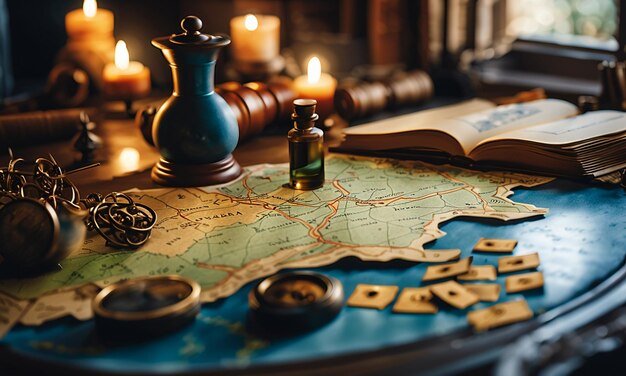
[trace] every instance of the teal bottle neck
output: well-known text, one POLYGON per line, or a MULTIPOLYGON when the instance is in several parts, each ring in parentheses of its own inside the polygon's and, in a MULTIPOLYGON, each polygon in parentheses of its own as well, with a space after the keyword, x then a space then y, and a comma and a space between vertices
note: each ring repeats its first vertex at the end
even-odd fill
POLYGON ((187 64, 183 66, 171 65, 173 80, 173 94, 179 96, 186 96, 190 95, 194 96, 201 95, 207 95, 213 92, 214 88, 214 74, 216 61, 212 61, 208 63, 199 65, 187 64))

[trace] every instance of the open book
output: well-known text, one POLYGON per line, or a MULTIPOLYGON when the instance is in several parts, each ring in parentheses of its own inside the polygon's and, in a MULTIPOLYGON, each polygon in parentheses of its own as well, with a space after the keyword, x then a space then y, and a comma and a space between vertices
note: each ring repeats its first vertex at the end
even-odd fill
POLYGON ((344 131, 345 139, 334 151, 405 157, 445 159, 453 163, 489 168, 493 167, 559 176, 578 177, 598 177, 626 167, 626 113, 615 111, 596 111, 577 116, 577 108, 568 102, 554 99, 544 99, 531 102, 496 107, 490 102, 482 100, 472 100, 459 104, 397 117, 349 128, 344 131))

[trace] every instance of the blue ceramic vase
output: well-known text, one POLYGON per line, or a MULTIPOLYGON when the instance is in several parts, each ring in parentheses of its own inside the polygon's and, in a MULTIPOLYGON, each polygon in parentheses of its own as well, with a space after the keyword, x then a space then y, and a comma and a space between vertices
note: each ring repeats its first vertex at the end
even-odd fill
POLYGON ((181 23, 184 33, 153 39, 152 44, 161 50, 172 70, 173 82, 173 93, 156 113, 153 125, 152 135, 155 143, 161 154, 161 159, 153 169, 151 179, 160 184, 170 186, 203 186, 224 183, 232 180, 240 175, 241 169, 231 154, 237 145, 239 134, 237 122, 234 114, 224 99, 214 92, 214 71, 217 58, 221 48, 231 43, 227 36, 215 36, 201 33, 202 22, 198 17, 188 16, 183 19, 181 23))

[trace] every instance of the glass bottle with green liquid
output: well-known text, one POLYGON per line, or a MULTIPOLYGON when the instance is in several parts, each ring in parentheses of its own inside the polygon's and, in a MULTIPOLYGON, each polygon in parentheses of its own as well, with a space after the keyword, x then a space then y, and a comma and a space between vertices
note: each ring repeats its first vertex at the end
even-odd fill
POLYGON ((288 133, 290 164, 289 166, 290 176, 289 184, 292 188, 300 190, 311 190, 322 187, 324 183, 324 160, 323 131, 315 127, 315 123, 320 116, 315 112, 317 101, 313 99, 297 99, 293 101, 294 109, 292 116, 294 127, 288 133))

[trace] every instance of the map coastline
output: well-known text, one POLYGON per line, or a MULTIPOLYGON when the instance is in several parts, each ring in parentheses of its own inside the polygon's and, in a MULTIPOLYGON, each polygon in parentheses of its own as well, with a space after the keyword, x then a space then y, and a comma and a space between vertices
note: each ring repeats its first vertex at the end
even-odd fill
POLYGON ((202 302, 210 302, 229 296, 251 281, 287 268, 308 268, 328 265, 350 255, 365 261, 385 261, 399 259, 416 262, 444 262, 459 258, 460 250, 425 250, 424 245, 446 235, 438 228, 442 223, 460 217, 481 217, 509 221, 545 215, 549 210, 510 200, 514 187, 535 187, 553 179, 506 172, 477 172, 450 166, 436 166, 421 162, 333 155, 327 159, 327 183, 317 191, 295 191, 283 186, 287 179, 287 165, 264 165, 247 167, 242 177, 233 182, 216 187, 178 189, 170 188, 129 192, 137 200, 153 207, 159 216, 152 238, 143 248, 134 252, 109 249, 97 238, 89 238, 83 251, 63 262, 64 270, 34 279, 0 281, 0 292, 39 307, 42 314, 35 318, 28 311, 22 312, 23 324, 35 325, 67 314, 84 320, 90 317, 84 304, 67 304, 75 300, 68 292, 90 284, 101 287, 124 279, 147 274, 182 274, 195 279, 203 285, 202 302), (45 298, 48 309, 38 304, 45 298))

